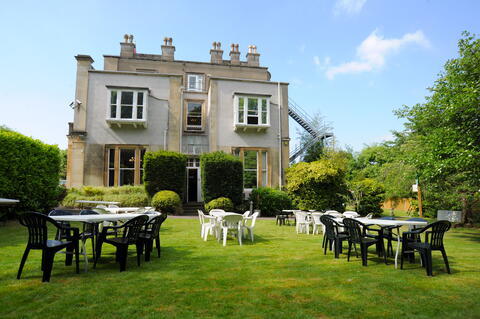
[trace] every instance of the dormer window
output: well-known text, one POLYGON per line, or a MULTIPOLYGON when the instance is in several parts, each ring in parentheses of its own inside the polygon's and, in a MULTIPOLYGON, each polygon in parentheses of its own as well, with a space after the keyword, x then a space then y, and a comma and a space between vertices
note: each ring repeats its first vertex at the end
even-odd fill
POLYGON ((107 122, 111 125, 117 125, 120 127, 124 124, 132 125, 136 127, 137 125, 145 127, 147 118, 147 100, 148 90, 128 89, 109 89, 109 104, 107 118, 107 122))
POLYGON ((236 95, 234 99, 235 117, 235 128, 240 128, 241 127, 245 129, 250 127, 259 129, 266 128, 270 126, 270 97, 264 96, 254 96, 236 95))
POLYGON ((204 90, 204 75, 202 74, 187 74, 187 89, 190 91, 196 91, 200 92, 204 90))

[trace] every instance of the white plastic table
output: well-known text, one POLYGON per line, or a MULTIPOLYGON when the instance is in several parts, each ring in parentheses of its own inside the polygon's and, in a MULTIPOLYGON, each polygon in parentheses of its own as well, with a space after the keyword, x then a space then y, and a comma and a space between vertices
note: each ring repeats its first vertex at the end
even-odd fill
POLYGON ((102 205, 119 205, 120 203, 121 202, 107 201, 102 201, 84 200, 76 200, 77 203, 84 204, 102 205))
MULTIPOLYGON (((395 220, 374 219, 363 218, 354 218, 366 225, 390 226, 427 226, 428 222, 420 221, 395 220)), ((400 227, 396 228, 397 236, 397 245, 395 257, 395 268, 397 268, 398 260, 398 256, 400 248, 400 227)), ((342 218, 337 218, 335 219, 338 223, 342 223, 342 218)))
MULTIPOLYGON (((108 207, 104 209, 114 214, 131 213, 135 213, 141 207, 108 207)), ((148 210, 152 209, 152 207, 143 207, 147 210, 148 210)), ((141 208, 143 208, 142 206, 141 208)))
POLYGON ((0 206, 12 206, 20 202, 19 200, 12 199, 0 198, 0 206))

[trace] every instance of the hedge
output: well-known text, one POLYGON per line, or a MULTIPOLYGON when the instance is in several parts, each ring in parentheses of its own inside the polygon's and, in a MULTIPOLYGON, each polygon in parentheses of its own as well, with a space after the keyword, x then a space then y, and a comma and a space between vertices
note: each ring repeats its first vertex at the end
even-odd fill
POLYGON ((224 152, 218 151, 216 152, 203 154, 200 158, 201 173, 202 179, 202 190, 204 201, 209 202, 214 199, 221 197, 226 197, 232 200, 233 204, 237 206, 242 204, 243 194, 243 165, 239 158, 232 155, 225 154, 224 152))
POLYGON ((61 161, 59 148, 54 145, 47 145, 38 140, 28 137, 16 132, 0 129, 0 197, 5 198, 17 199, 21 202, 15 207, 19 210, 47 211, 51 208, 57 205, 60 196, 62 192, 62 188, 59 184, 59 179, 60 165, 61 161))
POLYGON ((74 188, 68 189, 68 193, 61 203, 62 206, 70 208, 80 208, 81 204, 75 202, 78 200, 87 200, 110 201, 120 202, 119 206, 130 207, 143 207, 149 205, 149 200, 146 192, 143 186, 138 186, 124 185, 126 186, 114 187, 102 187, 84 186, 78 189, 74 188))
POLYGON ((162 190, 170 190, 178 194, 182 199, 184 198, 186 181, 186 174, 187 156, 180 153, 169 151, 158 151, 156 152, 146 152, 144 159, 144 183, 147 193, 152 197, 158 192, 162 190))
POLYGON ((291 209, 292 205, 292 202, 287 193, 277 189, 266 187, 262 187, 254 189, 253 188, 250 198, 253 202, 254 207, 260 210, 263 216, 275 216, 277 211, 278 212, 285 209, 291 209))

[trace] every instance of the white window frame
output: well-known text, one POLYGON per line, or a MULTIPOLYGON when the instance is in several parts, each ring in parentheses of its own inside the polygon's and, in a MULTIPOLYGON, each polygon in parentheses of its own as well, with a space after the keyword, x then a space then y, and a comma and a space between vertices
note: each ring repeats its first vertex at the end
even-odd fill
POLYGON ((121 126, 121 124, 139 124, 145 126, 147 121, 148 107, 148 89, 139 89, 117 88, 108 88, 108 102, 106 118, 109 124, 115 123, 121 126), (131 118, 121 118, 121 112, 122 107, 121 100, 122 94, 129 92, 133 93, 132 116, 131 118), (143 93, 142 105, 138 104, 138 93, 143 93), (115 117, 111 117, 111 110, 113 104, 116 108, 115 117), (115 104, 112 103, 111 98, 113 92, 117 93, 115 104), (142 110, 142 117, 137 119, 138 110, 141 106, 142 110))
POLYGON ((204 111, 204 103, 201 101, 186 101, 185 110, 185 131, 192 132, 203 132, 204 130, 204 115, 203 117, 204 111), (188 108, 189 104, 199 104, 201 107, 200 117, 201 125, 190 125, 188 124, 189 110, 188 108))
POLYGON ((188 91, 191 91, 200 92, 204 91, 204 75, 202 74, 187 74, 187 84, 186 86, 188 91), (195 79, 195 86, 194 84, 191 88, 190 85, 190 79, 193 78, 195 79))
POLYGON ((238 127, 238 126, 245 127, 270 127, 270 97, 266 96, 244 95, 234 95, 234 125, 238 127), (256 116, 248 116, 248 104, 249 99, 257 99, 258 113, 256 116), (244 98, 243 113, 243 121, 240 121, 240 115, 239 117, 240 108, 239 101, 240 103, 240 98, 244 98), (262 114, 264 111, 262 103, 262 100, 266 100, 266 122, 262 124, 262 114), (248 117, 257 117, 258 121, 258 124, 248 124, 248 117))

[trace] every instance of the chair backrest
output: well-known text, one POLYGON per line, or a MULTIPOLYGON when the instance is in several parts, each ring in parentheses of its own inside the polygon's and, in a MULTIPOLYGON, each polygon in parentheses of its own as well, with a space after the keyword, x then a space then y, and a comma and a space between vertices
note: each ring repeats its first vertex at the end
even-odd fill
POLYGON ((71 211, 68 211, 55 209, 51 211, 50 211, 48 215, 49 216, 64 216, 71 215, 75 215, 77 214, 71 211))
POLYGON ((208 213, 212 216, 219 217, 219 216, 223 216, 225 213, 225 211, 221 210, 213 209, 215 210, 212 210, 208 213))
POLYGON ((320 220, 323 225, 325 225, 325 235, 328 238, 333 240, 334 239, 336 235, 335 226, 335 222, 331 216, 327 215, 322 215, 321 217, 320 215, 320 220))
POLYGON ((349 218, 355 218, 360 216, 357 212, 351 211, 345 211, 342 215, 349 218))
POLYGON ((143 226, 145 225, 148 220, 148 216, 146 215, 142 215, 134 218, 128 221, 124 224, 123 223, 122 228, 124 228, 123 234, 123 238, 127 238, 127 243, 130 244, 136 243, 136 242, 141 231, 143 226))
POLYGON ((431 228, 430 233, 429 242, 431 246, 432 249, 437 249, 441 247, 443 247, 443 238, 445 233, 449 230, 451 226, 451 222, 445 220, 441 220, 433 223, 425 227, 428 228, 426 229, 431 228))
POLYGON ((98 215, 99 213, 97 211, 85 209, 81 211, 80 210, 80 215, 98 215))
POLYGON ((155 217, 150 220, 146 226, 146 229, 148 229, 151 231, 152 237, 157 237, 159 234, 160 229, 162 224, 167 218, 167 214, 161 213, 160 215, 155 217))
POLYGON ((241 215, 224 215, 222 221, 222 225, 223 227, 227 227, 229 229, 237 229, 239 225, 239 224, 243 222, 243 216, 241 215))
POLYGON ((98 207, 94 208, 91 209, 91 210, 96 212, 100 214, 110 214, 110 212, 104 208, 98 207))
POLYGON ((249 217, 250 213, 250 211, 249 210, 245 211, 246 212, 242 215, 245 219, 245 217, 249 217))
POLYGON ((342 214, 335 210, 328 210, 324 213, 334 217, 342 217, 342 214))
POLYGON ((320 213, 312 213, 311 215, 315 224, 321 224, 321 219, 320 217, 324 214, 320 213))
POLYGON ((100 205, 102 204, 98 205, 97 204, 96 208, 100 208, 104 209, 108 207, 105 205, 100 205))
POLYGON ((121 208, 117 205, 113 204, 109 204, 108 207, 109 208, 121 208))
POLYGON ((361 239, 364 237, 363 234, 363 228, 365 227, 363 223, 362 223, 357 220, 350 218, 345 218, 344 220, 343 218, 343 223, 349 235, 351 241, 355 243, 361 243, 361 239))
POLYGON ((256 222, 257 217, 259 216, 259 212, 254 212, 250 218, 251 218, 251 223, 250 227, 254 227, 256 222))
POLYGON ((300 211, 298 211, 294 213, 296 218, 296 222, 299 223, 304 223, 308 222, 307 218, 308 214, 306 212, 300 211))
POLYGON ((51 218, 40 213, 34 212, 28 212, 19 216, 19 220, 20 224, 28 228, 28 244, 30 248, 37 249, 41 249, 45 246, 48 239, 48 231, 47 222, 57 226, 57 223, 51 218))
POLYGON ((201 210, 197 210, 197 212, 199 217, 199 221, 201 225, 204 224, 204 216, 205 216, 203 212, 201 210))

